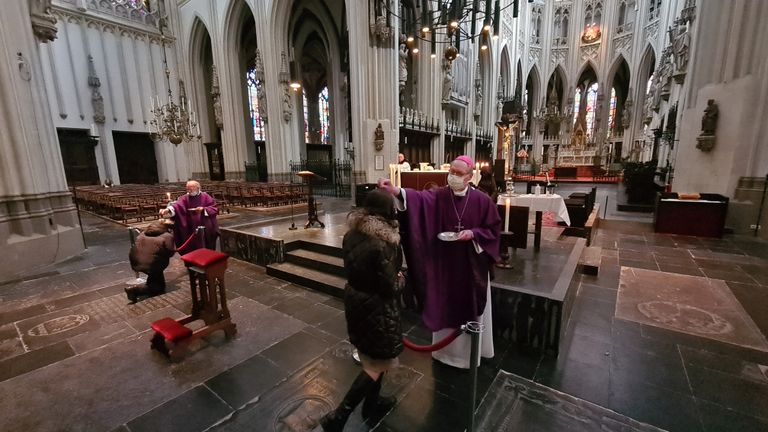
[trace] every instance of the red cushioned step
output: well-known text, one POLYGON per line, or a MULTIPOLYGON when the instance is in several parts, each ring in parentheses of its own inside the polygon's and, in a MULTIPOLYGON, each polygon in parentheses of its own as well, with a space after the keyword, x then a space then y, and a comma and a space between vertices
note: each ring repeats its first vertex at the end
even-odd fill
POLYGON ((194 266, 204 268, 216 263, 227 259, 228 255, 209 249, 198 249, 182 256, 181 258, 187 266, 194 266))
POLYGON ((151 324, 151 328, 156 332, 162 335, 167 341, 174 342, 190 337, 192 334, 192 330, 179 323, 175 320, 171 318, 164 318, 151 324))

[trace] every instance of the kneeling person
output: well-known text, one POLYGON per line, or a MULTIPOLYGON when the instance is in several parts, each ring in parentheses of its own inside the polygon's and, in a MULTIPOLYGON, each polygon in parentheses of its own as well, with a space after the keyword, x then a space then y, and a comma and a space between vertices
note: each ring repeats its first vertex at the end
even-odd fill
POLYGON ((173 236, 165 224, 161 221, 157 221, 150 224, 137 238, 135 244, 131 249, 129 255, 129 260, 134 271, 146 273, 148 277, 145 287, 138 286, 125 289, 129 301, 135 302, 139 296, 154 296, 164 293, 166 285, 163 273, 169 264, 170 257, 174 255, 176 250, 173 240, 173 236))

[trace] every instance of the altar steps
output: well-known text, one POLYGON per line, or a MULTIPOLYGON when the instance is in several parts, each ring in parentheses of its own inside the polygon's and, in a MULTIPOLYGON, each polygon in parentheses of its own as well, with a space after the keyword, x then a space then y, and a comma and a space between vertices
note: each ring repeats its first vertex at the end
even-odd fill
POLYGON ((285 245, 288 251, 285 256, 286 262, 266 265, 266 274, 302 286, 322 292, 336 297, 343 298, 346 281, 345 270, 343 265, 342 252, 341 248, 305 241, 297 241, 285 245))

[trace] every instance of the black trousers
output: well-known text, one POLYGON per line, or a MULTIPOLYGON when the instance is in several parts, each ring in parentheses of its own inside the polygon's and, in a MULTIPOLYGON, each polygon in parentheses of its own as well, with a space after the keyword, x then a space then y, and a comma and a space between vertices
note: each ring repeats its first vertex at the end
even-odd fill
POLYGON ((166 283, 162 269, 161 271, 152 272, 148 273, 146 285, 147 290, 153 293, 161 293, 165 291, 166 287, 166 283))

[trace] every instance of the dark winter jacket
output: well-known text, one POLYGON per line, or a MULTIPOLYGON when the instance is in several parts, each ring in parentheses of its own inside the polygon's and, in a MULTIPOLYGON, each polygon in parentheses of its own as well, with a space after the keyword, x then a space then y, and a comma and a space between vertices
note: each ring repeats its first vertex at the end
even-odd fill
POLYGON ((350 214, 348 218, 349 230, 343 238, 344 263, 348 278, 345 291, 345 312, 350 342, 361 352, 375 359, 388 359, 397 357, 403 350, 399 305, 396 298, 398 283, 398 273, 402 264, 402 254, 397 222, 378 216, 374 216, 358 211, 350 214))
POLYGON ((147 274, 161 272, 168 266, 170 257, 173 256, 176 251, 172 235, 163 224, 158 222, 152 224, 148 227, 137 237, 135 245, 131 249, 129 255, 129 260, 134 271, 142 272, 147 274))

